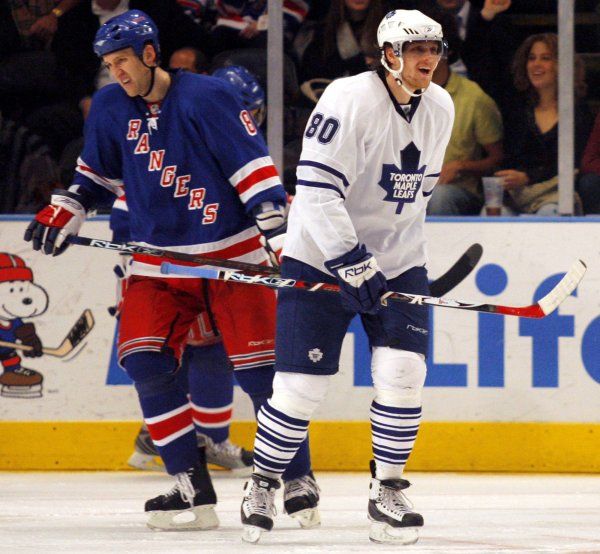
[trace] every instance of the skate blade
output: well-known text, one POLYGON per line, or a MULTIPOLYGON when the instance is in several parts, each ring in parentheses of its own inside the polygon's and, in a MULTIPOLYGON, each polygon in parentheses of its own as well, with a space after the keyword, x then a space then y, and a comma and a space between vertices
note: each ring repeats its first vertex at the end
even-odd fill
POLYGON ((144 454, 139 452, 134 452, 129 458, 127 463, 130 467, 146 471, 166 472, 159 455, 144 454))
POLYGON ((379 543, 393 543, 405 545, 415 544, 418 540, 419 536, 417 527, 393 527, 386 523, 378 522, 371 522, 369 537, 372 542, 379 543))
POLYGON ((3 385, 0 391, 0 396, 8 398, 21 398, 25 399, 40 398, 42 397, 42 385, 36 385, 29 387, 15 386, 3 385))
POLYGON ((219 520, 214 509, 214 505, 204 505, 202 506, 197 506, 192 509, 182 510, 158 511, 148 512, 150 516, 146 525, 152 529, 166 531, 204 530, 215 529, 219 526, 219 520))
POLYGON ((308 508, 288 515, 294 519, 298 521, 302 529, 308 529, 320 526, 321 522, 320 514, 318 508, 308 508))
POLYGON ((258 543, 262 535, 262 533, 266 531, 265 529, 252 525, 243 525, 242 540, 244 542, 254 544, 258 543))

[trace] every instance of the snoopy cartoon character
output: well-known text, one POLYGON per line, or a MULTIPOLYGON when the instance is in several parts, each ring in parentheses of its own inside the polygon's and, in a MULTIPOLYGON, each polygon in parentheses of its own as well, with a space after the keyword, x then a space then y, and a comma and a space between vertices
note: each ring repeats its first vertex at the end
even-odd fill
MULTIPOLYGON (((22 351, 25 357, 37 357, 43 354, 41 341, 37 334, 33 323, 22 321, 42 315, 48 309, 48 295, 44 289, 33 282, 33 272, 20 257, 7 253, 0 253, 0 341, 4 343, 19 343, 30 348, 22 351)), ((14 347, 0 345, 0 361, 3 371, 0 377, 0 396, 15 398, 38 398, 42 396, 43 375, 36 371, 22 366, 20 357, 14 347)))

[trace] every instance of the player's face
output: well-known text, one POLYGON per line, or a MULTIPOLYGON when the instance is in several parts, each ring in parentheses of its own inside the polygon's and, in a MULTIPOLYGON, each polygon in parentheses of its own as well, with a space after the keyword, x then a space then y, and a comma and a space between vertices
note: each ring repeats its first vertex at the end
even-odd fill
POLYGON ((134 97, 147 91, 151 78, 151 72, 149 68, 144 65, 135 53, 131 47, 104 55, 103 61, 113 77, 122 87, 130 97, 134 97))
POLYGON ((404 64, 402 75, 403 82, 408 87, 414 90, 427 88, 430 84, 435 70, 441 57, 441 46, 439 42, 433 41, 419 41, 407 44, 404 48, 402 56, 404 64))
POLYGON ((196 73, 196 60, 193 51, 186 49, 181 49, 174 52, 171 57, 169 63, 170 69, 184 69, 194 73, 196 73))
POLYGON ((555 87, 557 82, 557 61, 549 47, 543 42, 535 42, 530 51, 527 62, 527 71, 528 77, 533 87, 539 90, 540 89, 555 87))

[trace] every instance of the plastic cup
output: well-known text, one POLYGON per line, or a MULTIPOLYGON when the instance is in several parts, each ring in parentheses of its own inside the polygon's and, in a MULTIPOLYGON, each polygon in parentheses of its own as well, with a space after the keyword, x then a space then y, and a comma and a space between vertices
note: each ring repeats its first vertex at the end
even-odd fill
POLYGON ((484 204, 486 215, 491 216, 500 216, 502 210, 504 190, 502 177, 483 177, 482 180, 484 195, 484 204))

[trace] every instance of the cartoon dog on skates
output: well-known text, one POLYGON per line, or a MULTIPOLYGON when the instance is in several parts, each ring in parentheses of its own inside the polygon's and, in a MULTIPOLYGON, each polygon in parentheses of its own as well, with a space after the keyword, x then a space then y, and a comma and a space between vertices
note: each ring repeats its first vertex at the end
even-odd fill
POLYGON ((0 253, 0 361, 3 371, 0 377, 0 396, 15 398, 38 398, 42 396, 43 375, 37 371, 24 367, 15 347, 6 345, 18 343, 25 357, 38 357, 43 355, 42 344, 37 334, 33 323, 22 321, 42 315, 48 309, 48 295, 44 289, 33 282, 33 272, 20 257, 7 253, 0 253))

